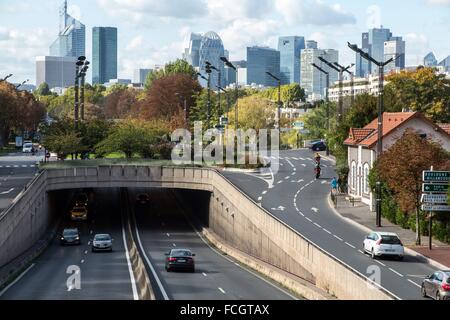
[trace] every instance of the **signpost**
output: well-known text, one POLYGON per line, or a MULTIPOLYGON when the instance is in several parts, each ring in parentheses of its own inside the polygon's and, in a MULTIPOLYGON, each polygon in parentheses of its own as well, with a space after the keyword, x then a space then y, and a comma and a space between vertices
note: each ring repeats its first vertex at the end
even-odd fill
POLYGON ((434 171, 432 166, 431 171, 423 171, 423 184, 422 189, 424 193, 422 196, 422 210, 430 212, 429 225, 429 250, 432 250, 432 224, 433 212, 450 212, 450 205, 448 205, 448 198, 447 194, 449 190, 450 182, 450 172, 446 171, 434 171))

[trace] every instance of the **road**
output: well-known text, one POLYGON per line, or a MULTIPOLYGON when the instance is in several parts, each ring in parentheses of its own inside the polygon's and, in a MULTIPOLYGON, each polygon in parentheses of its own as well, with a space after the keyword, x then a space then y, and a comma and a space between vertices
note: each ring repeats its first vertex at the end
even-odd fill
MULTIPOLYGON (((229 258, 224 256, 207 245, 200 237, 184 216, 173 195, 166 191, 153 191, 151 195, 152 203, 150 207, 135 205, 134 209, 140 241, 149 261, 155 270, 156 277, 160 280, 161 286, 154 284, 153 286, 159 299, 194 300, 292 300, 292 296, 248 270, 229 258), (189 273, 165 272, 165 254, 172 248, 178 248, 191 249, 196 255, 196 270, 194 274, 189 273)), ((130 200, 135 204, 135 199, 140 190, 133 190, 130 194, 130 200)), ((153 277, 155 282, 155 276, 150 272, 153 277)))
POLYGON ((379 271, 381 286, 399 298, 411 300, 422 299, 420 292, 421 281, 426 275, 430 275, 436 270, 433 266, 421 262, 410 256, 405 257, 404 261, 400 261, 381 259, 373 260, 362 252, 362 243, 367 234, 362 230, 339 217, 329 206, 327 201, 330 191, 330 181, 336 176, 333 163, 322 158, 323 168, 321 179, 315 181, 313 153, 307 149, 298 151, 280 151, 280 170, 273 174, 247 174, 227 172, 223 174, 233 183, 274 215, 292 227, 326 251, 366 276, 372 276, 374 268, 379 271))
POLYGON ((0 293, 0 299, 15 300, 130 300, 134 299, 128 264, 125 253, 123 241, 119 191, 115 189, 108 190, 97 190, 94 203, 98 205, 92 209, 92 220, 84 222, 70 222, 67 216, 63 221, 61 228, 68 226, 75 226, 80 228, 82 245, 70 247, 71 246, 62 247, 56 238, 45 252, 34 262, 34 266, 4 293, 0 293), (114 240, 114 249, 112 253, 92 253, 88 244, 94 233, 110 233, 114 240), (81 290, 71 287, 72 281, 67 287, 67 280, 72 275, 66 273, 68 267, 75 266, 80 267, 81 281, 81 290))

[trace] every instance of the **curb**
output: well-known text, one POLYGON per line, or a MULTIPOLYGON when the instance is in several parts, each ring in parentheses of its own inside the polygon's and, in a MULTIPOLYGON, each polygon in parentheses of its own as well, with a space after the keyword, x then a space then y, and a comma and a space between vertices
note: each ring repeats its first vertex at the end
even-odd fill
POLYGON ((259 173, 262 171, 259 169, 247 169, 229 168, 222 168, 221 170, 225 172, 233 172, 250 173, 259 173))
MULTIPOLYGON (((406 253, 411 256, 421 261, 429 264, 441 270, 447 270, 450 268, 446 266, 417 252, 407 247, 404 247, 406 253)), ((334 211, 334 213, 342 219, 351 224, 359 228, 365 232, 370 233, 373 231, 373 230, 365 226, 360 224, 349 218, 342 216, 339 212, 334 206, 331 199, 331 195, 327 197, 329 207, 334 211)))

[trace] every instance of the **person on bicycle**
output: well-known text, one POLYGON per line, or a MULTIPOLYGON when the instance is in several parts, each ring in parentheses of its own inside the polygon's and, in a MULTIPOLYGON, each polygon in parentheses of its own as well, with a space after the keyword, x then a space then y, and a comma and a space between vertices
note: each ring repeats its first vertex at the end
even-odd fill
POLYGON ((315 158, 316 163, 319 164, 320 164, 321 160, 321 155, 318 153, 316 153, 315 158))
POLYGON ((319 179, 321 174, 321 170, 320 163, 317 163, 316 168, 315 166, 316 179, 319 179))

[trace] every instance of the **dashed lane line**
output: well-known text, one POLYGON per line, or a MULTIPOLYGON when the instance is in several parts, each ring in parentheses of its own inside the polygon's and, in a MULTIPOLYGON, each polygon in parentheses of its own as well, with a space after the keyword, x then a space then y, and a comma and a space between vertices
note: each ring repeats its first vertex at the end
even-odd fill
POLYGON ((355 249, 357 248, 353 245, 347 242, 345 242, 346 245, 354 249, 355 249))
POLYGON ((224 294, 226 294, 226 292, 220 287, 217 289, 224 294))
POLYGON ((412 283, 414 285, 419 288, 421 288, 421 285, 420 285, 409 279, 408 278, 408 282, 412 283))
POLYGON ((389 270, 401 277, 402 277, 403 279, 404 275, 395 270, 391 268, 389 268, 389 270))
POLYGON ((385 267, 387 266, 383 263, 377 260, 374 260, 375 262, 383 266, 384 267, 385 267))
POLYGON ((332 233, 328 230, 324 228, 323 227, 323 231, 324 231, 329 234, 332 235, 332 233))
POLYGON ((336 235, 332 235, 337 239, 338 239, 338 240, 343 242, 344 240, 336 235))

